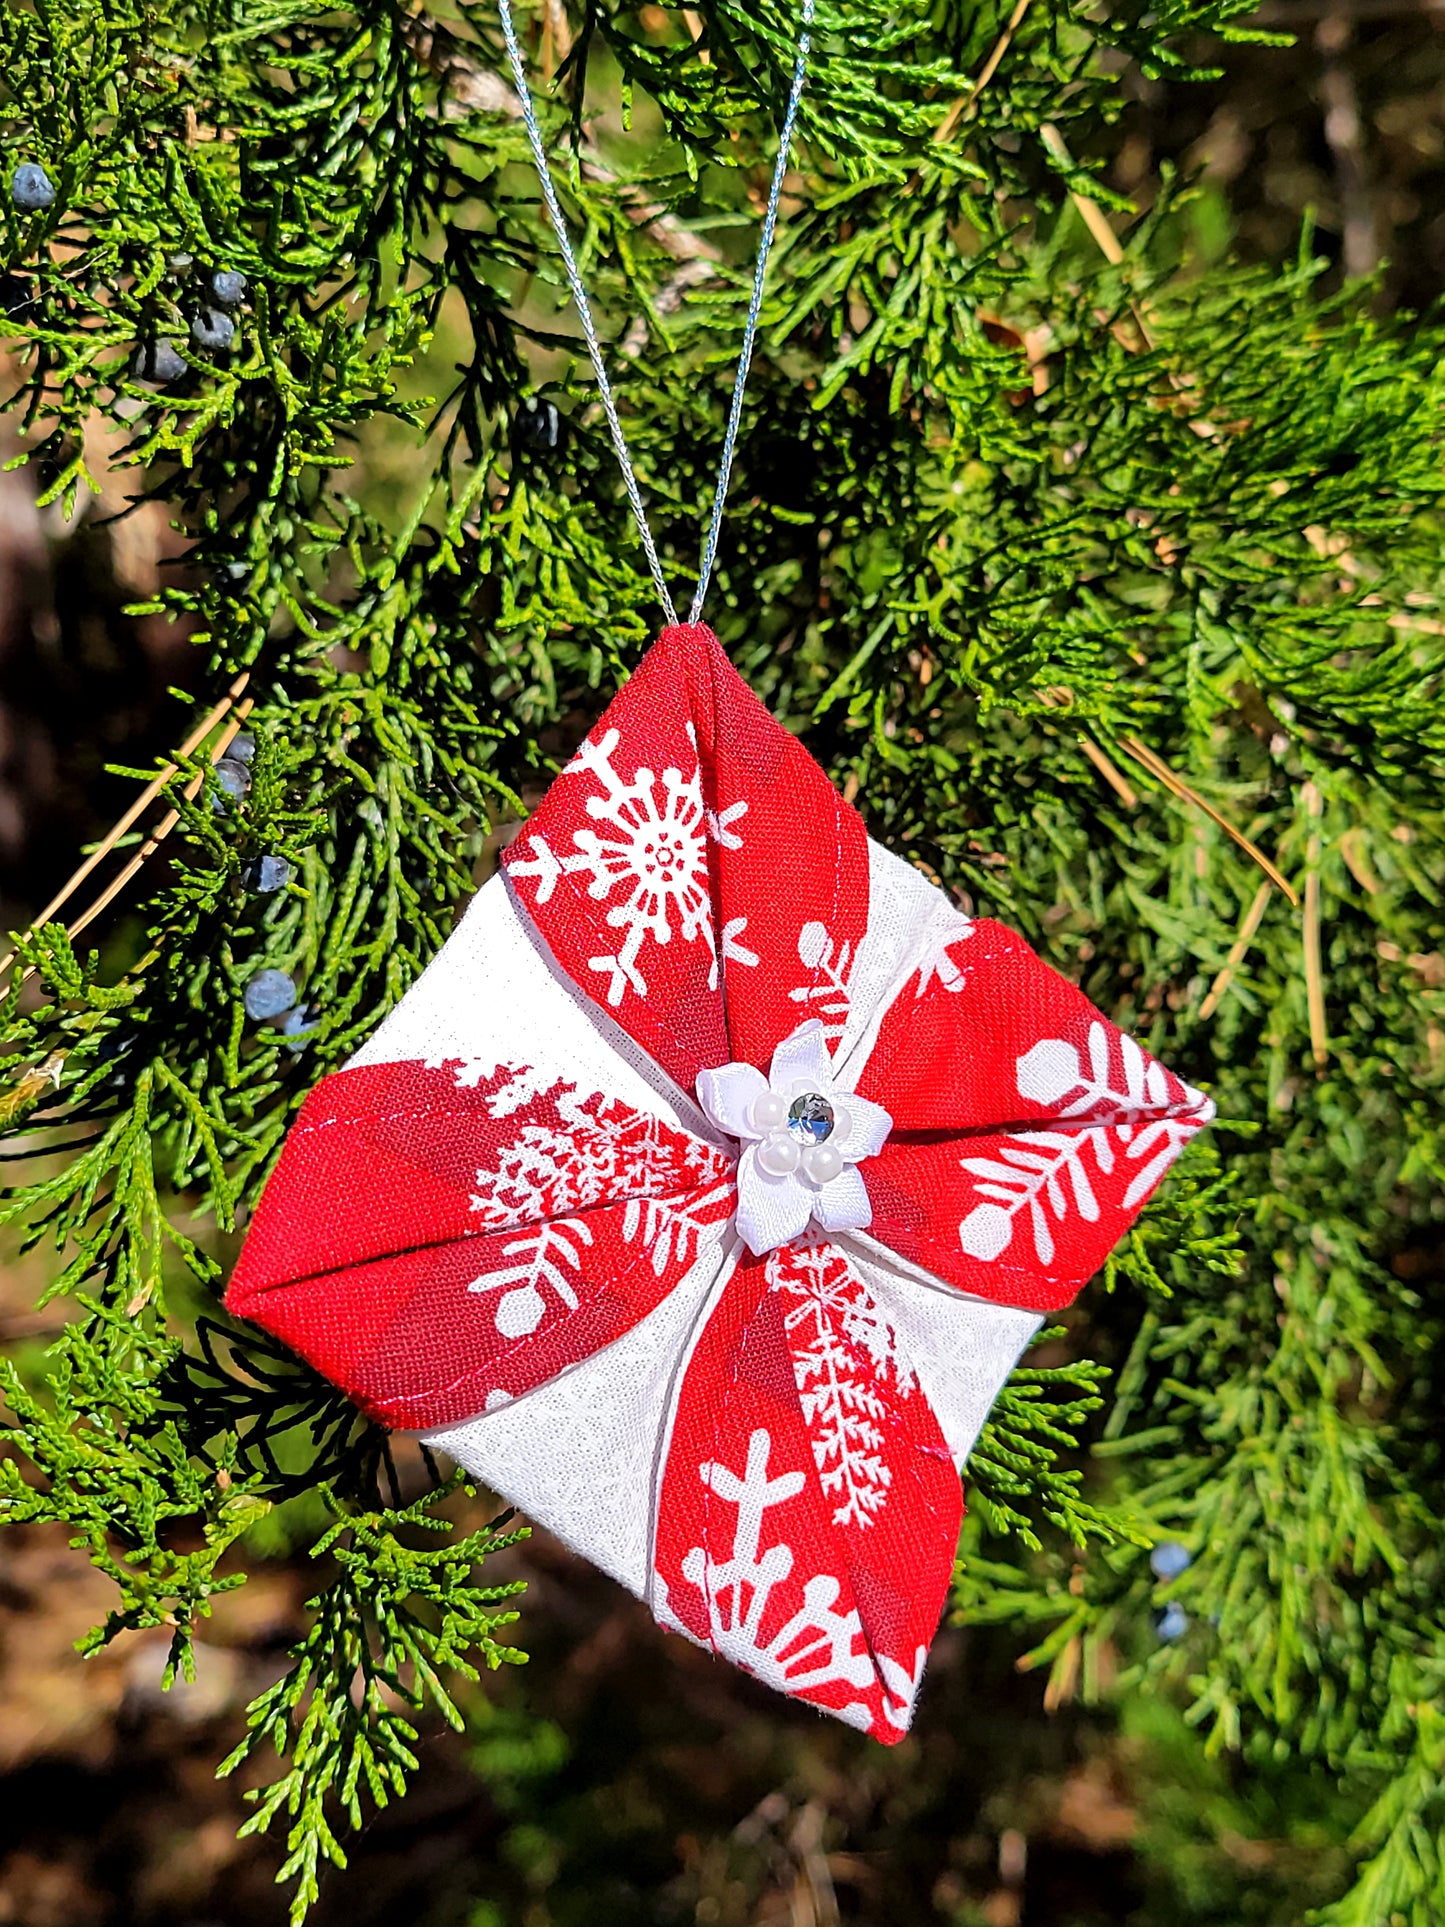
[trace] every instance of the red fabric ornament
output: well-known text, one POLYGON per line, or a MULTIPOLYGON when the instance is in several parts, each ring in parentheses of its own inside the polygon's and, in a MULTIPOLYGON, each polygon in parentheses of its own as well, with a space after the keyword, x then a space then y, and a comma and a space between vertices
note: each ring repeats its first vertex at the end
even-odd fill
POLYGON ((962 1512, 958 1473, 999 1388, 1044 1312, 1067 1303, 1098 1268, 1212 1106, 1115 1028, 1006 927, 965 917, 915 870, 876 845, 803 747, 766 713, 701 624, 667 629, 532 815, 434 963, 348 1067, 324 1079, 305 1104, 264 1194, 229 1291, 228 1307, 280 1336, 388 1426, 414 1428, 643 1597, 660 1620, 769 1682, 891 1742, 905 1732, 950 1577, 962 1512))

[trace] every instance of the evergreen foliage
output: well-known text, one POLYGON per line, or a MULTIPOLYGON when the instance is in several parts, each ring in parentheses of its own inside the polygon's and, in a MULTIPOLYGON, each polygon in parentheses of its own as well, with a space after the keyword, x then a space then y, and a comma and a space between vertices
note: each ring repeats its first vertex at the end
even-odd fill
MULTIPOLYGON (((709 617, 751 684, 856 799, 874 834, 981 909, 1013 921, 1118 1021, 1218 1099, 1222 1114, 1084 1304, 1114 1377, 1050 1344, 1018 1372, 979 1447, 956 1597, 960 1614, 1029 1629, 1055 1699, 1107 1689, 1101 1653, 1176 1601, 1190 1622, 1132 1681, 1178 1694, 1214 1750, 1320 1761, 1356 1798, 1358 1878, 1322 1921, 1423 1927, 1443 1911, 1438 1306, 1394 1261, 1439 1243, 1445 1038, 1441 452, 1445 332, 1372 315, 1368 289, 1326 294, 1308 233, 1296 261, 1255 269, 1190 258, 1187 191, 1169 179, 1140 219, 1069 155, 1106 153, 1124 74, 1201 75, 1211 40, 1247 35, 1244 0, 1013 7, 865 0, 825 5, 709 617), (1146 1549, 1165 1538, 1189 1547, 1187 1570, 1158 1582, 1146 1549), (1303 899, 1293 905, 1223 825, 1264 851, 1303 899), (1124 245, 1098 244, 1105 207, 1124 245)), ((98 1643, 131 1626, 170 1625, 176 1666, 213 1591, 242 1582, 246 1533, 274 1500, 322 1486, 334 1513, 311 1631, 252 1722, 283 1759, 255 1820, 286 1819, 299 1922, 342 1826, 401 1790, 414 1763, 407 1710, 452 1709, 444 1674, 517 1660, 483 1562, 509 1539, 491 1530, 428 1546, 450 1489, 387 1505, 385 1445, 303 1366, 196 1306, 211 1307, 242 1220, 310 1083, 348 1057, 436 951, 502 824, 521 814, 646 645, 657 621, 485 4, 448 13, 272 0, 5 0, 0 37, 0 176, 42 165, 54 203, 0 196, 12 410, 45 500, 84 503, 100 447, 191 536, 187 565, 154 606, 189 624, 218 696, 244 674, 256 760, 240 797, 220 786, 203 742, 164 785, 179 823, 133 891, 138 933, 126 954, 77 951, 57 921, 20 937, 6 1005, 7 1222, 56 1251, 53 1286, 76 1310, 41 1383, 8 1373, 4 1515, 63 1521, 119 1589, 98 1643), (421 452, 387 502, 347 494, 348 461, 405 431, 421 452), (312 1030, 248 1018, 245 986, 263 967, 292 976, 312 1030), (241 879, 263 853, 293 865, 286 888, 258 896, 241 879), (538 386, 563 418, 555 436, 522 403, 538 386)), ((705 0, 696 11, 552 6, 530 26, 545 108, 662 552, 679 586, 695 562, 746 301, 756 193, 791 64, 796 18, 775 0, 705 0)))

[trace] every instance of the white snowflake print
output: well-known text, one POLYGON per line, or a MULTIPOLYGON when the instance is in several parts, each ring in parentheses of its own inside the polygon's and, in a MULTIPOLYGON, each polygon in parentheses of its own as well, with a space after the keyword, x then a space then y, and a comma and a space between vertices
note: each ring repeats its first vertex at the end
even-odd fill
MULTIPOLYGON (((583 1219, 570 1215, 601 1204, 628 1200, 623 1235, 630 1241, 641 1234, 660 1277, 672 1256, 689 1256, 704 1233, 715 1233, 731 1208, 730 1162, 716 1149, 616 1100, 555 1088, 555 1081, 539 1088, 550 1098, 560 1123, 526 1122, 490 1168, 477 1170, 471 1205, 487 1228, 525 1231, 501 1250, 514 1264, 478 1277, 468 1289, 482 1294, 508 1287, 494 1302, 493 1319, 502 1336, 516 1337, 535 1330, 546 1312, 548 1291, 567 1309, 576 1309, 581 1267, 593 1234, 583 1219), (657 1205, 657 1193, 671 1193, 680 1203, 657 1205)), ((516 1084, 506 1084, 492 1098, 493 1114, 510 1115, 516 1084)), ((528 1072, 519 1081, 540 1085, 528 1072)))
POLYGON ((493 1307, 493 1320, 501 1336, 514 1340, 536 1331, 547 1310, 546 1290, 550 1290, 565 1308, 575 1310, 579 1301, 570 1279, 580 1273, 583 1246, 592 1244, 592 1231, 583 1221, 575 1219, 543 1224, 503 1246, 503 1255, 515 1259, 513 1264, 475 1279, 467 1288, 474 1293, 501 1292, 493 1307))
POLYGON ((821 1241, 784 1246, 769 1254, 765 1276, 784 1304, 783 1320, 801 1405, 823 1493, 835 1502, 834 1525, 870 1527, 886 1501, 893 1475, 886 1453, 886 1394, 899 1401, 911 1395, 916 1381, 899 1354, 895 1332, 841 1252, 821 1241))
POLYGON ((1058 1118, 1075 1120, 1074 1129, 1012 1132, 995 1155, 961 1159, 982 1199, 960 1224, 960 1242, 968 1255, 990 1262, 1009 1248, 1020 1216, 1029 1222, 1035 1255, 1043 1266, 1053 1262, 1055 1245, 1051 1220, 1062 1225, 1073 1209, 1086 1223, 1098 1222, 1101 1210, 1096 1181, 1110 1179, 1121 1164, 1130 1179, 1116 1207, 1131 1211, 1151 1190, 1188 1141, 1215 1114, 1212 1101, 1147 1057, 1131 1037, 1116 1034, 1122 1082, 1116 1082, 1108 1028, 1096 1019, 1089 1028, 1087 1067, 1075 1046, 1062 1038, 1043 1039, 1016 1060, 1016 1080, 1020 1095, 1039 1104, 1060 1106, 1058 1118), (1141 1113, 1168 1110, 1140 1123, 1141 1113))
POLYGON ((916 1648, 912 1669, 905 1668, 900 1662, 881 1652, 877 1658, 883 1686, 882 1710, 889 1723, 900 1731, 906 1731, 911 1721, 913 1708, 927 1659, 927 1646, 920 1645, 916 1648))
POLYGON ((917 980, 914 993, 915 999, 922 998, 935 979, 946 993, 956 994, 963 990, 967 980, 966 973, 950 954, 952 947, 974 935, 972 925, 965 922, 962 928, 940 931, 930 942, 917 967, 917 980))
POLYGON ((735 1192, 730 1178, 704 1192, 673 1199, 646 1198, 629 1200, 623 1218, 623 1237, 629 1244, 640 1239, 649 1254, 655 1275, 663 1276, 672 1262, 689 1263, 703 1243, 721 1235, 725 1220, 731 1215, 735 1192))
POLYGON ((478 1170, 471 1204, 489 1228, 506 1228, 533 1223, 627 1198, 680 1192, 723 1179, 730 1169, 727 1158, 711 1146, 676 1130, 650 1114, 594 1094, 562 1112, 564 1124, 527 1123, 497 1158, 494 1168, 478 1170))
MULTIPOLYGON (((795 1498, 806 1482, 802 1471, 789 1471, 769 1477, 770 1434, 760 1427, 750 1435, 746 1466, 741 1475, 723 1464, 704 1462, 698 1476, 716 1498, 738 1509, 731 1551, 727 1558, 713 1561, 702 1547, 691 1549, 682 1561, 683 1577, 702 1594, 706 1606, 710 1644, 720 1654, 776 1690, 797 1694, 838 1681, 860 1690, 874 1684, 874 1670, 857 1610, 836 1611, 842 1581, 830 1574, 815 1575, 804 1581, 802 1605, 766 1640, 762 1632, 772 1592, 793 1574, 794 1556, 791 1547, 780 1542, 760 1551, 764 1515, 769 1509, 795 1498)), ((658 1616, 678 1630, 687 1630, 663 1607, 658 1616)))
POLYGON ((843 1035, 851 1005, 850 978, 853 956, 852 943, 846 940, 837 948, 825 925, 817 921, 808 921, 799 931, 797 950, 800 963, 814 974, 814 981, 791 989, 788 997, 795 1003, 813 1006, 812 1013, 823 1021, 825 1040, 832 1042, 843 1035))
MULTIPOLYGON (((608 976, 607 1002, 616 1008, 628 988, 643 998, 649 993, 639 962, 645 943, 703 942, 709 958, 709 989, 717 988, 719 947, 713 925, 707 854, 708 833, 728 849, 740 849, 743 839, 732 826, 747 810, 743 801, 711 815, 703 804, 700 766, 695 757, 690 774, 669 766, 658 775, 647 767, 637 767, 628 782, 613 763, 621 733, 612 727, 596 742, 586 739, 564 770, 564 775, 591 774, 599 789, 586 802, 587 813, 599 827, 573 831, 574 851, 558 858, 542 836, 529 837, 531 860, 512 864, 512 875, 536 878, 538 904, 546 904, 561 874, 587 874, 589 895, 599 900, 616 898, 607 912, 607 924, 624 933, 617 951, 589 958, 589 968, 608 976)), ((756 962, 754 954, 736 942, 744 924, 736 921, 727 928, 724 951, 740 963, 756 962)))
POLYGON ((459 1088, 474 1088, 486 1077, 497 1075, 502 1079, 487 1097, 488 1114, 494 1119, 509 1117, 540 1101, 552 1104, 565 1122, 577 1122, 587 1115, 587 1106, 602 1094, 570 1082, 555 1072, 514 1061, 492 1064, 474 1059, 463 1061, 456 1071, 459 1088))
POLYGON ((748 803, 744 798, 717 812, 706 811, 706 819, 709 835, 722 847, 732 850, 742 849, 742 837, 731 826, 748 812, 748 803))

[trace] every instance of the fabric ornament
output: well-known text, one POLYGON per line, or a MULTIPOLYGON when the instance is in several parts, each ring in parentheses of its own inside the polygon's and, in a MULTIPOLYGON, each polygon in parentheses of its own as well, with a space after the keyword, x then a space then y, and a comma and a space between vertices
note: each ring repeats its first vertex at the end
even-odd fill
POLYGON ((308 1096, 258 1208, 226 1301, 298 1351, 382 1423, 415 1431, 646 1601, 658 1620, 773 1686, 890 1742, 905 1733, 952 1571, 962 1514, 959 1473, 998 1390, 1045 1313, 1068 1303, 1099 1266, 1212 1108, 995 921, 966 917, 915 869, 876 844, 803 747, 766 713, 703 625, 669 627, 555 781, 430 967, 361 1051, 308 1096))

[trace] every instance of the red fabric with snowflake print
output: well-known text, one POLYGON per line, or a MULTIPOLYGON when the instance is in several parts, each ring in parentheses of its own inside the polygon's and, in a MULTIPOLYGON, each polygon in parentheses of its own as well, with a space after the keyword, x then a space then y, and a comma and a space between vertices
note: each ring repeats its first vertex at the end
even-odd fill
POLYGON ((1108 1021, 1003 925, 968 918, 914 869, 878 847, 803 749, 748 691, 704 627, 667 630, 569 762, 431 967, 348 1067, 323 1080, 304 1105, 264 1194, 228 1294, 229 1307, 274 1331, 388 1425, 412 1427, 649 1602, 660 1620, 776 1689, 892 1741, 906 1730, 951 1571, 962 1507, 958 1471, 1040 1312, 1066 1302, 1101 1264, 1212 1107, 1108 1021))
POLYGON ((781 729, 728 663, 710 629, 688 624, 665 631, 618 699, 584 741, 502 860, 559 965, 689 1092, 701 1070, 735 1059, 759 1061, 798 1023, 803 996, 828 983, 823 953, 799 968, 799 935, 809 924, 825 930, 840 952, 856 945, 868 923, 868 864, 864 826, 796 739, 781 729))

